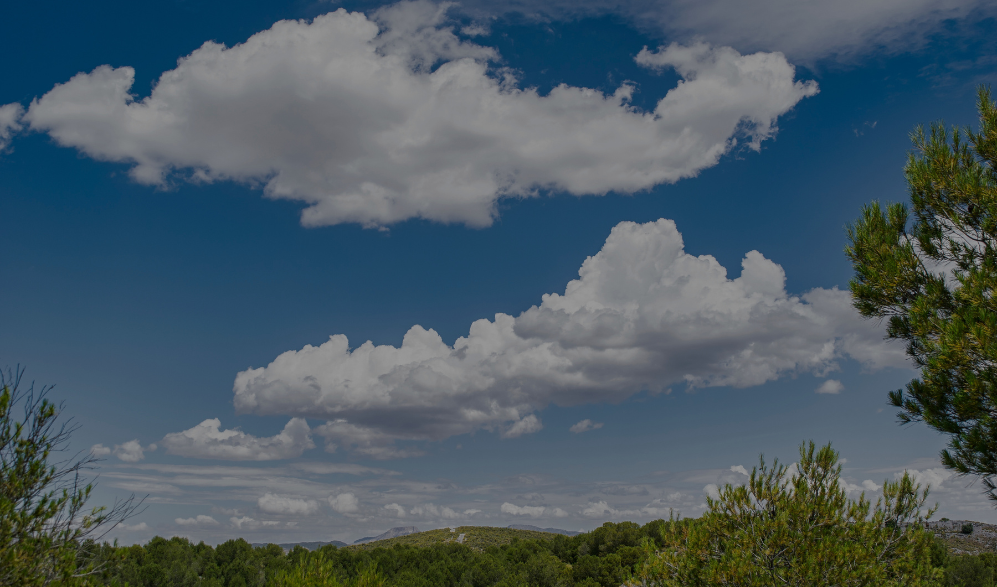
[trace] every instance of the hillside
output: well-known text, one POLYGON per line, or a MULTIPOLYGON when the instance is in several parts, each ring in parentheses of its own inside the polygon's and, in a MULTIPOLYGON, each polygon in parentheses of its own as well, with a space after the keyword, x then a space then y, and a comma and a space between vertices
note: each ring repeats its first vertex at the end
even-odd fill
POLYGON ((549 532, 495 527, 462 526, 455 528, 446 528, 410 534, 393 538, 352 545, 345 548, 359 550, 368 550, 376 548, 390 548, 397 544, 424 547, 438 544, 453 543, 458 543, 466 545, 475 550, 482 551, 491 546, 496 546, 510 543, 515 539, 526 540, 530 539, 549 540, 556 535, 549 532))
MULTIPOLYGON (((330 545, 338 547, 344 547, 348 545, 341 541, 334 540, 326 542, 320 541, 302 542, 282 543, 278 544, 285 552, 290 550, 297 546, 301 546, 311 551, 316 550, 324 546, 330 545)), ((265 547, 270 543, 252 543, 251 546, 257 548, 265 547)))
POLYGON ((942 520, 930 522, 927 525, 937 536, 943 540, 952 554, 980 554, 986 552, 997 552, 997 526, 989 524, 964 520, 950 520, 942 518, 942 520), (964 525, 972 525, 972 532, 967 534, 962 532, 964 525))

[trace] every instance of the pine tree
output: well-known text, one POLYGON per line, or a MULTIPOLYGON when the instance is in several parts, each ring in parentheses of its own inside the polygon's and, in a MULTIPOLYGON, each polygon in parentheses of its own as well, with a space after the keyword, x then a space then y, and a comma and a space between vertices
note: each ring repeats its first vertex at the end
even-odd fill
POLYGON ((910 191, 911 210, 899 203, 882 208, 877 202, 864 207, 861 219, 848 229, 850 244, 846 250, 856 272, 850 285, 856 307, 863 316, 887 319, 887 338, 905 340, 908 354, 921 371, 920 377, 888 395, 902 424, 921 421, 949 436, 948 447, 941 455, 943 465, 961 474, 982 476, 990 498, 997 499, 990 477, 997 474, 997 300, 994 295, 997 284, 997 107, 988 88, 980 87, 978 95, 980 131, 954 129, 950 135, 942 123, 933 124, 928 134, 920 127, 911 136, 914 147, 904 171, 910 191))

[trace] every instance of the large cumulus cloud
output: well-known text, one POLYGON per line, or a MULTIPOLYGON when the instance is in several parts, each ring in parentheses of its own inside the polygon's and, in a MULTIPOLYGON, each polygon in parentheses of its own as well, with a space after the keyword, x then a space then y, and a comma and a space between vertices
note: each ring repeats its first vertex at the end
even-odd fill
POLYGON ((493 221, 499 198, 531 196, 546 188, 583 196, 636 191, 691 176, 714 164, 740 140, 754 146, 774 133, 776 119, 818 89, 814 82, 795 82, 795 68, 779 53, 740 54, 732 49, 699 44, 643 51, 640 64, 677 70, 685 80, 646 112, 629 106, 633 87, 626 83, 609 95, 592 89, 559 85, 547 95, 519 86, 512 72, 495 67, 500 57, 493 49, 458 38, 446 24, 446 6, 417 1, 388 7, 369 16, 340 10, 307 21, 282 21, 231 48, 209 41, 162 75, 149 97, 137 101, 131 93, 135 75, 133 68, 102 66, 76 76, 33 101, 22 117, 19 104, 0 111, 0 147, 22 123, 96 159, 131 163, 130 177, 147 185, 232 180, 262 186, 267 196, 306 202, 301 221, 310 226, 355 222, 373 227, 416 217, 485 227, 493 221))
POLYGON ((393 447, 396 440, 440 439, 481 428, 499 430, 506 438, 541 429, 533 412, 548 404, 569 405, 591 402, 617 402, 643 390, 658 392, 674 385, 750 387, 799 371, 825 374, 837 368, 837 361, 849 355, 872 368, 904 364, 902 347, 884 344, 878 325, 861 319, 852 308, 848 292, 818 288, 798 297, 786 294, 784 270, 755 250, 745 255, 740 276, 733 280, 712 256, 693 256, 684 252, 682 237, 670 219, 644 224, 625 222, 615 226, 599 253, 587 259, 564 293, 543 295, 542 303, 515 317, 503 313, 472 323, 469 334, 448 346, 435 331, 413 325, 400 347, 376 346, 369 341, 352 350, 345 335, 333 335, 326 343, 283 353, 269 365, 237 374, 233 398, 237 411, 327 419, 331 422, 314 430, 335 445, 354 446, 372 456, 400 456, 393 447))

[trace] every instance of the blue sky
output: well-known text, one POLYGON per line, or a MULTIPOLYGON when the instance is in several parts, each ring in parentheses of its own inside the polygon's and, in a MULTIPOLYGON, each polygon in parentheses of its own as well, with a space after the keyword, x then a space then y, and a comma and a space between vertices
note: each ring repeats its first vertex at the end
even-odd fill
POLYGON ((304 3, 61 3, 17 6, 3 43, 7 81, 0 91, 0 213, 3 219, 0 362, 27 367, 27 378, 49 385, 80 425, 73 446, 104 455, 96 500, 147 493, 149 509, 116 532, 124 543, 177 534, 215 542, 239 535, 254 540, 350 540, 398 526, 538 524, 585 531, 609 520, 649 521, 675 511, 698 516, 713 486, 743 481, 760 453, 791 462, 803 440, 832 441, 846 459, 844 474, 853 497, 908 468, 930 485, 941 516, 993 522, 997 517, 971 480, 952 477, 937 461, 944 438, 923 426, 898 427, 885 394, 913 377, 897 345, 883 344, 881 326, 859 319, 848 306, 845 228, 865 202, 906 200, 902 171, 913 127, 935 120, 975 125, 974 89, 995 79, 994 10, 984 2, 839 1, 818 6, 767 0, 746 9, 726 0, 696 3, 304 3))

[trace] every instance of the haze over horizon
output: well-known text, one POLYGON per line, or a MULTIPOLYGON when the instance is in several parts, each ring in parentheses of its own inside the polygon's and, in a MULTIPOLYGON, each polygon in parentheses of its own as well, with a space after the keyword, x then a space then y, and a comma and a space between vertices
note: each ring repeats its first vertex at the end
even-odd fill
POLYGON ((744 482, 760 454, 792 464, 801 441, 830 442, 842 455, 848 495, 875 495, 884 481, 910 470, 941 506, 935 516, 997 523, 997 514, 974 479, 956 477, 938 461, 946 438, 924 425, 898 426, 886 394, 916 376, 899 343, 885 342, 883 324, 862 319, 851 306, 845 228, 869 201, 908 201, 902 170, 914 128, 937 120, 976 127, 976 87, 997 81, 997 9, 981 0, 804 3, 764 0, 747 9, 734 0, 482 2, 169 2, 10 6, 5 84, 0 87, 0 214, 5 219, 0 296, 0 366, 21 365, 80 425, 70 448, 103 456, 94 505, 134 493, 147 496, 148 508, 111 535, 125 544, 174 535, 216 543, 241 535, 251 542, 351 541, 399 526, 530 525, 585 531, 609 521, 700 515, 719 485, 744 482))

